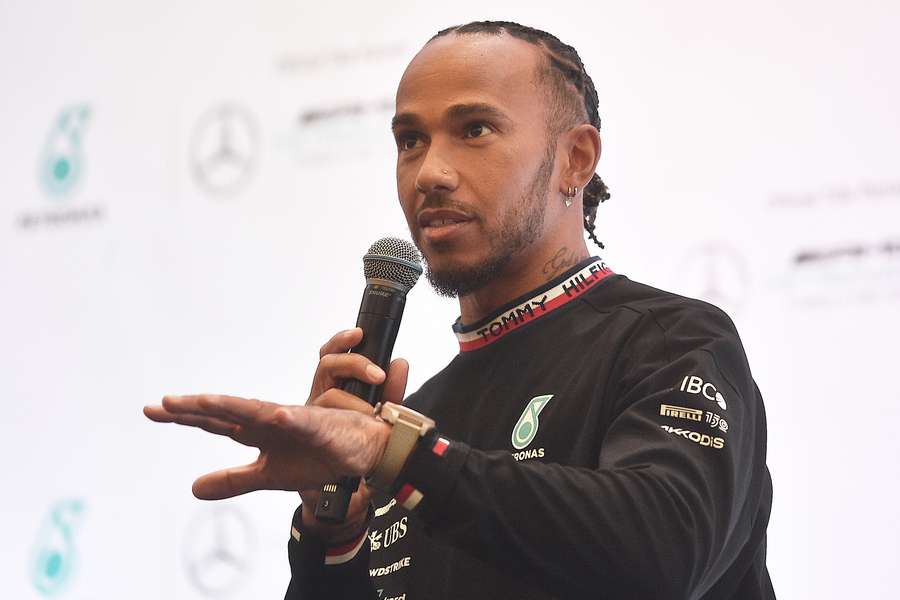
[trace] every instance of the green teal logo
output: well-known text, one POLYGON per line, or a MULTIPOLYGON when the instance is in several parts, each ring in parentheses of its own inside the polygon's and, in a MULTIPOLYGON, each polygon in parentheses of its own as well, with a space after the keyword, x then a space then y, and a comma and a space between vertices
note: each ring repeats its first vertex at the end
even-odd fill
POLYGON ((51 597, 63 591, 70 583, 76 562, 75 532, 82 518, 84 511, 84 503, 78 499, 67 499, 58 502, 52 506, 42 526, 38 536, 31 566, 31 581, 37 591, 44 597, 51 597))
POLYGON ((70 194, 80 181, 84 167, 82 140, 90 115, 90 109, 84 105, 76 105, 62 109, 51 127, 39 159, 39 183, 49 198, 60 199, 70 194))
POLYGON ((513 430, 511 438, 512 444, 515 449, 521 450, 527 447, 533 440, 536 435, 539 425, 539 414, 554 395, 552 394, 533 397, 528 403, 513 430))

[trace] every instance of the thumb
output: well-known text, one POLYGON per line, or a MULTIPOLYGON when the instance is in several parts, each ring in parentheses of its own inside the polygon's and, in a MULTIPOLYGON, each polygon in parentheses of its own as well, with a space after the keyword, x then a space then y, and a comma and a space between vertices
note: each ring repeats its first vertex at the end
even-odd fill
POLYGON ((409 368, 409 364, 404 358, 399 358, 392 361, 389 367, 387 377, 384 384, 382 398, 383 401, 398 404, 402 404, 405 393, 408 378, 409 368))
POLYGON ((201 476, 193 483, 192 490, 195 497, 202 500, 221 500, 254 491, 264 489, 264 481, 257 462, 242 466, 228 468, 201 476))

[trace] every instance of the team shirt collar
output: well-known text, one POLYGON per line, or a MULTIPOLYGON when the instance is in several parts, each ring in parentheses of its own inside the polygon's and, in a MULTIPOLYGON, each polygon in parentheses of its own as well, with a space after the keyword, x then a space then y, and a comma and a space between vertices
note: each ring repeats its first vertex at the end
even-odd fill
POLYGON ((500 339, 512 331, 526 325, 577 298, 601 281, 615 274, 600 257, 592 257, 581 262, 543 286, 523 295, 497 310, 495 314, 468 326, 463 326, 458 318, 452 327, 459 343, 461 353, 483 348, 500 339))

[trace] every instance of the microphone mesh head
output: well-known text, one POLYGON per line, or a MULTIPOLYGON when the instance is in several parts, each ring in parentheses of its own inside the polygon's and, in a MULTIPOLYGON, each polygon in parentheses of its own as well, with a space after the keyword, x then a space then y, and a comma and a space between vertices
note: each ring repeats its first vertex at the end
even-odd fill
POLYGON ((422 274, 421 257, 415 246, 406 240, 388 237, 380 239, 372 244, 363 259, 364 265, 364 273, 367 280, 372 278, 387 280, 411 288, 422 274))

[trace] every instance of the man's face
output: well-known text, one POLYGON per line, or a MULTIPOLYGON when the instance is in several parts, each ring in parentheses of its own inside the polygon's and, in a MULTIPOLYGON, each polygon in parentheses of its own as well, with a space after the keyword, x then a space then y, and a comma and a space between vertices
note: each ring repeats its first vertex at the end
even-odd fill
POLYGON ((476 290, 526 254, 543 234, 546 200, 553 172, 555 148, 548 140, 544 85, 538 80, 539 48, 507 35, 449 35, 428 43, 410 63, 398 87, 393 131, 398 145, 397 180, 399 197, 413 238, 426 259, 429 279, 438 291, 447 295, 465 295, 476 290))

